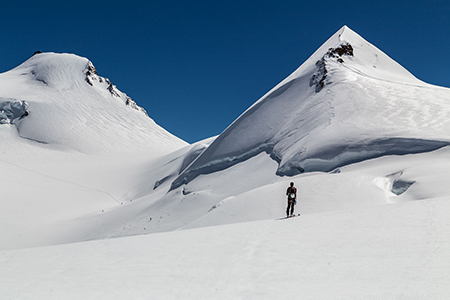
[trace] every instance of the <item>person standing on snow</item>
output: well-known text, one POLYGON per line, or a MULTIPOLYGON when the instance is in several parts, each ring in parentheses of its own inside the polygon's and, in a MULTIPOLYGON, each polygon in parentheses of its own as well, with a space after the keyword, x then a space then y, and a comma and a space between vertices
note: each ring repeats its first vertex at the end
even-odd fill
POLYGON ((294 207, 296 203, 296 194, 297 190, 294 186, 294 184, 292 181, 287 189, 286 194, 288 197, 288 204, 286 212, 287 216, 287 217, 294 216, 294 207))

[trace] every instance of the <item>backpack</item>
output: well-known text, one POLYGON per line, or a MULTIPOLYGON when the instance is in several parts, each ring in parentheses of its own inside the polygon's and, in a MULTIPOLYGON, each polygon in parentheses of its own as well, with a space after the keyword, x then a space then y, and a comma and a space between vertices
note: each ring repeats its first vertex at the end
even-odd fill
POLYGON ((295 199, 296 197, 296 188, 294 187, 289 187, 288 194, 288 198, 291 199, 295 199))

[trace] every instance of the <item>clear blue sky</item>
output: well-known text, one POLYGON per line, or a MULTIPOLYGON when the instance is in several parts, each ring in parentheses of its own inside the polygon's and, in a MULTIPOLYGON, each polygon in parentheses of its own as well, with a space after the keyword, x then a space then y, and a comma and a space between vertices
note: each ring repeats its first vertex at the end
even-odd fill
POLYGON ((0 33, 0 73, 15 67, 30 57, 34 51, 75 53, 91 60, 101 76, 107 77, 122 91, 126 93, 147 110, 150 116, 165 129, 189 142, 194 142, 220 133, 247 108, 304 62, 319 46, 345 24, 402 65, 420 79, 433 84, 450 87, 450 1, 379 0, 375 1, 300 1, 225 1, 176 1, 172 0, 148 1, 21 1, 2 3, 0 33))

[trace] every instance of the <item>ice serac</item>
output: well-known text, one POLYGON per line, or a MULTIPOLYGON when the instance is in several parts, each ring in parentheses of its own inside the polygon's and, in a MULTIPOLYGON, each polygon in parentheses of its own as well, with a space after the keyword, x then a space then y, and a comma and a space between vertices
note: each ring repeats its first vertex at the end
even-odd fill
POLYGON ((73 54, 37 53, 19 66, 5 73, 0 74, 0 123, 16 125, 20 137, 46 144, 56 145, 89 154, 108 154, 144 152, 157 155, 167 154, 188 144, 174 136, 155 123, 148 115, 146 111, 127 95, 119 90, 109 79, 98 75, 96 68, 88 59, 73 54))
POLYGON ((307 60, 295 71, 256 102, 228 127, 172 184, 173 189, 189 182, 201 174, 206 174, 227 168, 265 151, 279 164, 277 174, 282 176, 314 171, 331 171, 339 166, 385 155, 399 155, 434 150, 449 144, 450 120, 450 90, 424 83, 415 77, 407 70, 346 26, 344 26, 330 38, 307 60))

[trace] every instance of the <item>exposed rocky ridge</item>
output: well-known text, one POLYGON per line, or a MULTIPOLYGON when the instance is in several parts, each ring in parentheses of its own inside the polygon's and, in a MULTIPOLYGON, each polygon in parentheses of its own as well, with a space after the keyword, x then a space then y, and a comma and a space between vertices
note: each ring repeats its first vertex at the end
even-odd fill
POLYGON ((339 63, 344 63, 343 56, 353 56, 353 47, 348 43, 339 45, 341 46, 334 48, 330 48, 326 54, 322 58, 316 62, 317 70, 313 75, 310 80, 310 87, 315 86, 316 93, 320 92, 326 83, 327 75, 328 71, 326 66, 328 61, 326 60, 331 59, 339 63))
POLYGON ((114 85, 113 85, 109 79, 98 75, 98 73, 95 67, 90 60, 88 62, 85 69, 85 76, 86 74, 85 80, 89 85, 93 86, 97 83, 104 85, 106 85, 106 88, 112 96, 123 99, 125 104, 136 110, 143 112, 144 114, 148 116, 146 110, 138 105, 134 100, 124 93, 123 93, 114 85))

